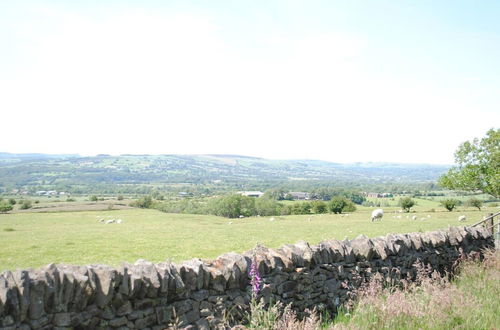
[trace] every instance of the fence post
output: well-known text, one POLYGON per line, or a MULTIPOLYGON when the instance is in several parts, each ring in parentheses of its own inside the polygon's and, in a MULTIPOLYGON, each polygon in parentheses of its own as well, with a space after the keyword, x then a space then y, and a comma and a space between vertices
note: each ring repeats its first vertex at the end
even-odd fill
POLYGON ((490 213, 488 216, 490 217, 488 221, 486 221, 485 225, 489 228, 490 232, 490 233, 494 238, 494 220, 493 213, 490 213))
POLYGON ((495 243, 496 249, 500 249, 500 220, 499 223, 497 225, 497 229, 496 236, 494 236, 495 240, 495 243))

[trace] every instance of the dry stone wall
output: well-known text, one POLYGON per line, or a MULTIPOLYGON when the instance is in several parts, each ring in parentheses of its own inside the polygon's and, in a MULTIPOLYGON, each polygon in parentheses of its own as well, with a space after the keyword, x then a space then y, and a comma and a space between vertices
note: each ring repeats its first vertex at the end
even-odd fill
POLYGON ((492 236, 483 228, 452 227, 446 230, 423 233, 395 234, 371 239, 362 236, 350 241, 328 240, 312 247, 306 242, 283 246, 278 249, 257 248, 244 254, 227 253, 210 262, 195 259, 178 264, 166 262, 155 264, 142 260, 115 268, 103 265, 73 266, 52 264, 39 269, 8 271, 0 274, 0 329, 163 329, 174 325, 194 329, 224 328, 241 322, 249 306, 251 295, 249 272, 251 263, 255 262, 262 277, 263 287, 259 294, 265 301, 280 301, 293 306, 299 313, 315 307, 333 312, 349 299, 349 293, 377 273, 395 283, 403 279, 410 280, 415 278, 417 260, 442 273, 451 270, 454 263, 463 255, 480 254, 482 249, 494 247, 492 236))

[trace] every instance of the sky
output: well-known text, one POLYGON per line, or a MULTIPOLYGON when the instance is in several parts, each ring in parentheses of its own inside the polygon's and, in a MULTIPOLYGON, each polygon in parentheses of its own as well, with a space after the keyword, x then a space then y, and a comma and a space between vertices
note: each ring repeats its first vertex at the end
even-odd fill
POLYGON ((26 153, 129 154, 235 154, 278 159, 317 159, 338 162, 387 162, 453 164, 455 151, 462 142, 484 136, 488 129, 500 127, 500 1, 423 0, 419 1, 281 1, 263 0, 241 1, 20 1, 0 0, 0 152, 26 153))

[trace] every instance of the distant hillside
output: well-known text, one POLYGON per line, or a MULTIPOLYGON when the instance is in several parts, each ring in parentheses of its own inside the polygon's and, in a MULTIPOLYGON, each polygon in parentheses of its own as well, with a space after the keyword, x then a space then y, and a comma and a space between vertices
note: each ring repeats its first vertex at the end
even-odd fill
POLYGON ((321 184, 367 186, 375 184, 417 184, 433 182, 448 169, 446 165, 381 163, 359 163, 345 164, 314 160, 275 160, 235 155, 123 155, 117 156, 101 155, 90 157, 84 157, 76 155, 14 154, 0 153, 0 189, 6 191, 10 189, 57 189, 77 192, 92 189, 104 190, 136 186, 155 186, 198 185, 243 188, 251 187, 263 189, 280 184, 284 184, 300 186, 301 182, 321 184))

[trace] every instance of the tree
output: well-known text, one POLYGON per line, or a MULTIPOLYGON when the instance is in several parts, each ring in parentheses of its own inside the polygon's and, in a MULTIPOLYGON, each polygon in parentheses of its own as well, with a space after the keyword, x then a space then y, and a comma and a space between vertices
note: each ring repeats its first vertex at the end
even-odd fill
POLYGON ((496 198, 500 198, 500 129, 490 129, 486 134, 486 136, 480 140, 476 138, 471 141, 467 141, 461 144, 455 154, 455 158, 456 166, 453 167, 439 179, 439 183, 442 187, 454 190, 479 191, 489 194, 496 198))
POLYGON ((441 202, 442 206, 446 208, 447 210, 451 212, 454 209, 460 204, 460 201, 456 199, 446 199, 442 201, 441 202))
POLYGON ((480 211, 483 204, 482 200, 478 199, 479 198, 472 197, 467 201, 467 205, 478 208, 480 211))
POLYGON ((340 196, 336 196, 331 199, 331 200, 328 205, 330 212, 337 214, 339 213, 346 212, 352 212, 356 210, 356 209, 353 202, 345 197, 340 196))
POLYGON ((219 198, 213 201, 211 207, 211 212, 216 215, 231 218, 236 218, 241 215, 246 216, 251 216, 256 214, 255 202, 255 198, 241 195, 237 194, 233 194, 225 197, 219 198))
POLYGON ((95 195, 93 195, 89 197, 89 200, 92 201, 98 201, 98 197, 95 195))
POLYGON ((10 205, 15 205, 17 203, 15 199, 13 198, 9 198, 8 202, 9 202, 10 205))
POLYGON ((406 212, 410 212, 410 209, 416 204, 414 200, 410 197, 403 197, 405 198, 400 198, 398 205, 406 212))

